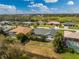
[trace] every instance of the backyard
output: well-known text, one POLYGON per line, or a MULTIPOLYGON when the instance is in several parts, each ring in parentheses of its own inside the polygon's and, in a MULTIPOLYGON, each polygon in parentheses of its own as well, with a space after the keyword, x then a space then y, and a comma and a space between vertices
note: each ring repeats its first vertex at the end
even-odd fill
POLYGON ((79 59, 79 54, 73 53, 68 53, 70 52, 59 54, 54 52, 52 44, 52 43, 53 42, 49 43, 45 42, 47 43, 35 41, 30 41, 29 43, 25 45, 25 49, 30 52, 40 55, 47 56, 51 58, 54 57, 58 59, 79 59))
MULTIPOLYGON (((30 53, 30 55, 27 56, 30 56, 31 58, 32 59, 39 59, 37 58, 42 59, 54 59, 52 58, 57 59, 79 59, 79 54, 74 53, 70 53, 68 52, 59 54, 55 52, 54 53, 52 42, 42 42, 30 40, 27 44, 23 45, 21 43, 17 42, 18 43, 14 42, 14 44, 10 43, 11 46, 14 46, 14 48, 19 47, 19 48, 24 50, 25 52, 26 50, 26 54, 28 51, 28 54, 30 53)), ((0 35, 0 39, 1 37, 0 41, 1 43, 1 39, 2 40, 6 41, 4 39, 6 38, 2 35, 0 35)), ((6 50, 6 52, 7 52, 7 51, 6 50)), ((18 54, 18 51, 17 52, 18 54)))

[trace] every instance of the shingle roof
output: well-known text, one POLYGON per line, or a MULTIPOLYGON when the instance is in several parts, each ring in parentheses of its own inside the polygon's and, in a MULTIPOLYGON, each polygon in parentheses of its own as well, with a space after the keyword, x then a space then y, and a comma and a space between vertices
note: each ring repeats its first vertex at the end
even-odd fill
POLYGON ((34 34, 39 35, 53 35, 55 32, 55 30, 51 29, 40 28, 36 28, 35 30, 34 28, 34 34))
POLYGON ((74 26, 76 24, 72 22, 65 22, 67 23, 63 23, 63 25, 68 26, 74 26))

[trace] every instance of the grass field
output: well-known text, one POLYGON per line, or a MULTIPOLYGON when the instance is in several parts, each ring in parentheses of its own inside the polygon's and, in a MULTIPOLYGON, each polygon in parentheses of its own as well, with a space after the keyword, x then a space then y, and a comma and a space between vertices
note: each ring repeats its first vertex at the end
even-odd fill
POLYGON ((65 54, 61 54, 61 57, 64 59, 79 59, 79 54, 73 53, 63 53, 65 54))

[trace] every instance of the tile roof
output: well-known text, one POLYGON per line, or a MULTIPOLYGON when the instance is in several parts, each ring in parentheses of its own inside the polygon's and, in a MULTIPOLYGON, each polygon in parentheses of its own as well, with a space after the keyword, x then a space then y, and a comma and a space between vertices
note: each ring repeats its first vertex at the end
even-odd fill
POLYGON ((52 24, 59 25, 61 23, 59 22, 53 21, 49 21, 48 24, 52 24))
POLYGON ((17 34, 21 33, 26 34, 30 32, 31 32, 32 29, 31 28, 18 26, 18 27, 10 31, 11 32, 15 32, 17 34))
POLYGON ((69 38, 79 39, 79 32, 74 32, 68 31, 64 31, 64 37, 69 38))

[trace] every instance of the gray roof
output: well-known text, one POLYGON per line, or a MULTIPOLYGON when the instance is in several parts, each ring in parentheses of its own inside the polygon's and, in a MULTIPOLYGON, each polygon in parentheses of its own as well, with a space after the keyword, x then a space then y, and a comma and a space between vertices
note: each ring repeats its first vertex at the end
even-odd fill
POLYGON ((67 23, 63 23, 63 25, 68 26, 74 26, 76 24, 72 22, 65 22, 67 23))
POLYGON ((50 29, 40 28, 35 28, 34 30, 34 34, 37 35, 42 35, 46 36, 51 35, 53 36, 55 32, 55 30, 54 29, 50 29))

